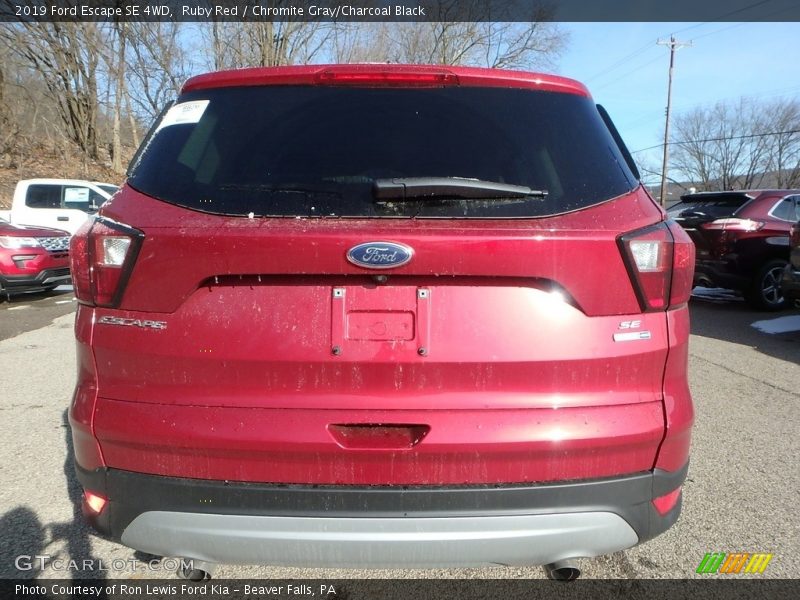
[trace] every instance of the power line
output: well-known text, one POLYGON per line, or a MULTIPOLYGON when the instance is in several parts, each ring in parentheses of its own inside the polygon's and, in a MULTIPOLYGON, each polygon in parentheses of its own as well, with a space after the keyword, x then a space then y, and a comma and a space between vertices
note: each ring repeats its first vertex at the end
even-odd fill
POLYGON ((634 58, 644 51, 651 48, 654 42, 658 40, 649 40, 645 45, 641 47, 620 59, 607 68, 586 79, 586 84, 612 71, 626 63, 631 59, 634 58))
MULTIPOLYGON (((728 141, 732 140, 754 138, 796 133, 800 133, 800 129, 793 129, 789 130, 754 134, 748 134, 736 136, 728 136, 720 137, 678 141, 671 141, 667 143, 670 145, 680 145, 719 141, 728 141)), ((663 147, 663 143, 641 149, 632 151, 632 153, 638 153, 663 147)))
MULTIPOLYGON (((646 50, 652 47, 653 42, 657 42, 657 39, 648 41, 645 45, 626 55, 612 64, 608 67, 589 77, 584 80, 588 83, 616 69, 646 50)), ((720 22, 731 16, 771 2, 773 0, 760 0, 759 2, 725 13, 714 19, 704 22, 695 24, 673 32, 673 35, 687 31, 713 23, 720 22)), ((724 31, 733 27, 748 24, 748 22, 743 22, 698 36, 696 39, 724 31)), ((767 14, 767 16, 787 11, 789 7, 785 7, 767 14)))
MULTIPOLYGON (((704 22, 689 26, 685 28, 675 31, 674 34, 682 33, 696 28, 705 25, 716 22, 720 22, 724 19, 738 13, 747 11, 751 9, 771 2, 773 0, 760 0, 759 2, 731 11, 709 21, 704 22)), ((782 12, 787 9, 783 8, 774 12, 782 12)))
POLYGON ((739 23, 735 23, 719 29, 708 32, 692 38, 692 42, 702 38, 713 35, 738 27, 751 24, 752 23, 746 22, 741 22, 739 23))
POLYGON ((662 55, 659 55, 639 66, 610 81, 598 86, 594 86, 591 90, 595 91, 603 89, 615 83, 648 66, 657 61, 662 59, 662 55))
MULTIPOLYGON (((674 32, 673 34, 681 33, 706 25, 719 22, 728 17, 771 2, 773 0, 760 0, 760 1, 723 14, 713 20, 694 24, 674 32)), ((657 40, 650 40, 643 46, 624 56, 610 66, 586 79, 586 84, 626 63, 630 59, 652 47, 653 42, 657 40)), ((718 33, 718 31, 707 33, 699 37, 704 37, 713 33, 718 33)), ((784 12, 787 8, 782 8, 774 13, 784 12)))

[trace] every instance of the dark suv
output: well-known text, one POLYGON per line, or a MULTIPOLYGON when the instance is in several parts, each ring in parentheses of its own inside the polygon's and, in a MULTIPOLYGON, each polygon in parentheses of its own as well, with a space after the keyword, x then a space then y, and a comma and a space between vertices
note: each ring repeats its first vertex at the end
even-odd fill
POLYGON ((641 187, 634 165, 611 122, 580 83, 560 77, 498 70, 388 65, 254 68, 191 78, 144 142, 123 189, 73 238, 78 376, 70 413, 78 475, 85 490, 85 513, 96 528, 138 551, 190 558, 207 570, 213 563, 256 563, 334 567, 513 565, 549 564, 551 577, 574 577, 573 559, 620 551, 662 533, 679 518, 693 413, 686 371, 694 245, 641 187))
POLYGON ((788 247, 790 226, 800 218, 800 190, 752 190, 746 191, 708 192, 683 195, 680 202, 670 207, 667 212, 686 229, 696 246, 697 260, 695 274, 695 283, 709 287, 723 287, 741 291, 753 307, 765 310, 781 310, 787 303, 781 290, 781 278, 789 259, 788 247))

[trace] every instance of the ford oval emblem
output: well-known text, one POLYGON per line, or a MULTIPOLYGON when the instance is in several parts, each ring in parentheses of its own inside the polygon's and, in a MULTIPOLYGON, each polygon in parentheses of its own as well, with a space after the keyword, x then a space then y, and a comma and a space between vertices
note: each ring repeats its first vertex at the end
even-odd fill
POLYGON ((347 253, 347 259, 352 263, 361 267, 373 269, 385 269, 398 267, 409 262, 413 255, 413 249, 407 245, 391 242, 384 242, 368 242, 357 245, 351 248, 347 253))

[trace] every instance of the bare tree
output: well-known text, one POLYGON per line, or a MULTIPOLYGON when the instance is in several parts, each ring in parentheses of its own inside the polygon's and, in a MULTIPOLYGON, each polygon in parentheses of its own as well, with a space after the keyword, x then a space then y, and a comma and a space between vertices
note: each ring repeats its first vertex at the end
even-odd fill
POLYGON ((125 83, 126 65, 126 40, 125 23, 118 21, 114 23, 114 29, 117 39, 117 49, 115 67, 116 84, 115 89, 113 111, 112 144, 111 159, 112 157, 112 169, 120 174, 123 170, 122 165, 122 147, 120 131, 121 121, 121 114, 123 103, 123 98, 127 92, 125 83))
POLYGON ((333 62, 338 63, 389 62, 392 56, 390 49, 391 43, 390 29, 396 25, 385 23, 356 22, 354 23, 335 23, 330 32, 329 47, 333 62))
POLYGON ((714 165, 714 148, 711 139, 714 135, 704 110, 697 109, 676 117, 674 122, 673 131, 674 140, 671 152, 671 170, 681 173, 689 180, 695 183, 701 191, 711 190, 717 177, 714 165))
POLYGON ((765 113, 773 116, 772 120, 775 133, 771 147, 771 164, 775 173, 776 187, 783 188, 794 188, 800 186, 800 102, 797 98, 790 100, 780 100, 772 103, 765 107, 765 113))
POLYGON ((37 74, 46 87, 50 97, 54 102, 67 136, 90 158, 98 158, 97 120, 99 107, 98 98, 98 68, 101 44, 101 37, 97 23, 54 22, 16 25, 4 24, 0 30, 0 37, 8 49, 27 63, 37 74))
POLYGON ((209 24, 199 25, 198 30, 203 39, 209 42, 203 45, 211 49, 211 54, 207 56, 207 64, 215 70, 247 67, 270 66, 280 66, 313 62, 315 58, 325 51, 335 28, 333 23, 292 21, 256 22, 243 24, 213 21, 209 24))
POLYGON ((125 31, 129 46, 129 51, 126 55, 127 86, 129 97, 126 99, 141 120, 148 124, 155 119, 165 105, 175 97, 184 81, 188 78, 194 67, 191 57, 195 49, 188 46, 187 42, 181 38, 184 24, 171 22, 132 22, 126 24, 125 31))
POLYGON ((507 68, 554 67, 556 60, 565 49, 569 36, 561 28, 550 22, 536 21, 527 23, 490 22, 483 24, 486 30, 484 49, 486 66, 498 68, 507 68))
POLYGON ((424 22, 399 24, 393 27, 391 53, 398 62, 480 66, 498 68, 520 68, 551 67, 566 45, 569 36, 555 23, 534 22, 526 23, 496 22, 476 22, 424 22))
POLYGON ((398 24, 392 27, 393 54, 396 59, 401 62, 480 66, 498 68, 519 68, 552 67, 566 46, 568 35, 557 23, 552 22, 553 8, 543 4, 530 7, 529 22, 511 22, 510 11, 518 11, 520 7, 512 3, 487 6, 485 2, 474 0, 448 0, 438 3, 434 22, 419 22, 398 24))
POLYGON ((800 175, 800 104, 796 101, 774 103, 770 105, 751 99, 744 98, 735 103, 719 103, 709 108, 697 108, 676 117, 672 140, 672 167, 701 190, 758 188, 767 185, 791 185, 798 182, 800 175))
POLYGON ((0 62, 3 80, 0 84, 0 118, 3 122, 0 126, 0 147, 5 149, 12 163, 18 158, 27 154, 39 143, 55 136, 63 140, 63 128, 58 117, 53 125, 41 116, 58 113, 54 101, 49 97, 49 93, 39 77, 28 64, 0 43, 0 62))

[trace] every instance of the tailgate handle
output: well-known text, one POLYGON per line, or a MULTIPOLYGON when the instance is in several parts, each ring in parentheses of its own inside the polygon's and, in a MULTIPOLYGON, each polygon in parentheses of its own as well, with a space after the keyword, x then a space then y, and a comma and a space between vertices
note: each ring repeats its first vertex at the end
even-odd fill
POLYGON ((331 424, 326 428, 340 447, 351 449, 409 449, 417 445, 430 432, 430 426, 421 424, 331 424))
POLYGON ((64 221, 69 221, 69 216, 57 216, 57 221, 63 222, 64 221))

